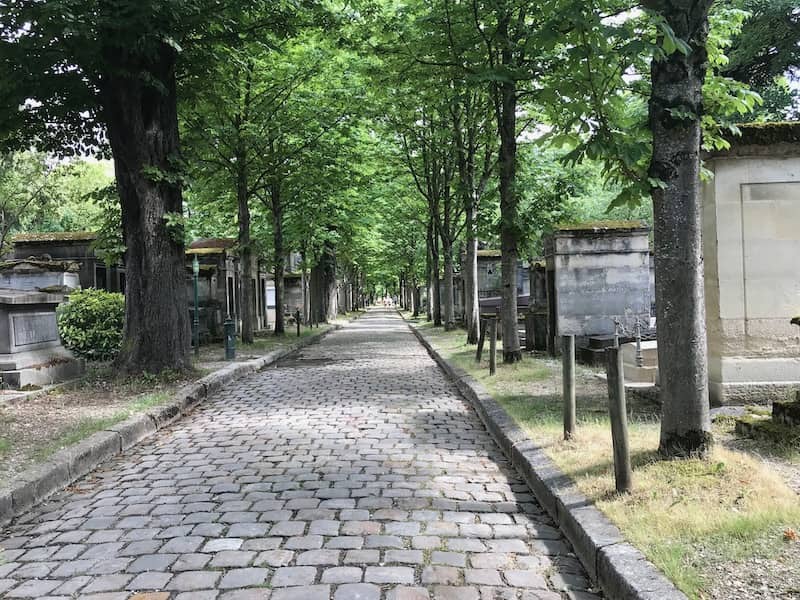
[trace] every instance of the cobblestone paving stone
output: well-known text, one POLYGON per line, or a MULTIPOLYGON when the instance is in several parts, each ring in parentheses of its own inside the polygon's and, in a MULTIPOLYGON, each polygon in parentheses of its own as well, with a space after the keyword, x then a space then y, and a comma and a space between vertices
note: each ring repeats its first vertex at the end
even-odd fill
POLYGON ((109 463, 0 532, 0 598, 137 600, 293 600, 449 600, 596 598, 568 545, 495 445, 470 407, 443 375, 396 314, 376 310, 280 364, 231 385, 206 402, 198 411, 109 463))

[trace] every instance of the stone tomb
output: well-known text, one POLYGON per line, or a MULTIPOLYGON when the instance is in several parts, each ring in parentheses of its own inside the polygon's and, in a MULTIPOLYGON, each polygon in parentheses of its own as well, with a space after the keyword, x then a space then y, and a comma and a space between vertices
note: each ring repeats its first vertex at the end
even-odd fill
POLYGON ((0 289, 0 374, 3 386, 15 389, 47 385, 80 375, 83 371, 83 362, 75 359, 61 344, 56 321, 56 306, 65 300, 64 294, 25 290, 0 289))
POLYGON ((647 328, 650 316, 649 228, 637 222, 600 222, 560 228, 545 240, 547 288, 549 347, 559 348, 556 336, 570 335, 581 336, 613 336, 616 329, 615 321, 619 322, 624 332, 630 335, 635 329, 637 319, 647 328))
POLYGON ((14 259, 0 263, 0 289, 11 289, 29 291, 40 291, 62 293, 81 288, 79 273, 79 265, 72 261, 51 260, 38 257, 32 257, 25 259, 14 259))
POLYGON ((733 139, 731 150, 706 157, 706 165, 715 176, 703 186, 703 230, 709 371, 709 391, 712 405, 736 404, 784 399, 792 388, 800 387, 800 337, 790 321, 800 310, 800 123, 742 126, 743 137, 733 139))

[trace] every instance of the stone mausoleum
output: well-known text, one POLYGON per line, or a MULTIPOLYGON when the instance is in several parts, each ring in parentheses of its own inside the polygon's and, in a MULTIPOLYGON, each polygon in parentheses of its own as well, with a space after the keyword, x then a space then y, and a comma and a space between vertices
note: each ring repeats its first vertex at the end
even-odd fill
POLYGON ((732 139, 731 150, 712 154, 706 158, 706 165, 715 175, 703 187, 703 215, 710 396, 712 404, 735 404, 785 398, 791 388, 800 387, 800 336, 790 320, 800 312, 800 123, 742 126, 743 136, 732 139))
POLYGON ((650 325, 651 298, 649 228, 638 222, 598 222, 561 227, 545 239, 548 349, 559 348, 557 336, 572 335, 580 337, 603 336, 607 344, 612 343, 616 331, 629 339, 635 331, 637 322, 645 329, 650 325))

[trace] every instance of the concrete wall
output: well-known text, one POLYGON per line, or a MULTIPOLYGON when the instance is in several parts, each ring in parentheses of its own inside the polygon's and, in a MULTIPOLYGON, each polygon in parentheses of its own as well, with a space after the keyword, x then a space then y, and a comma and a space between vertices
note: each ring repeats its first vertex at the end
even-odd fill
POLYGON ((703 185, 704 241, 710 396, 713 404, 768 400, 785 395, 785 389, 800 385, 800 338, 797 327, 790 325, 790 321, 800 310, 800 147, 796 145, 791 152, 784 149, 778 156, 765 156, 763 149, 738 148, 727 156, 717 156, 706 161, 715 178, 703 185))

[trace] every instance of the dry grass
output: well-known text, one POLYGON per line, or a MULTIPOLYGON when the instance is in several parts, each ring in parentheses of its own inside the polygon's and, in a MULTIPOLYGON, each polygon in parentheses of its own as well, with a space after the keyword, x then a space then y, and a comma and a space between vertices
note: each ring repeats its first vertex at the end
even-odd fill
MULTIPOLYGON (((475 346, 465 346, 463 332, 446 332, 421 323, 421 331, 446 358, 475 376, 529 434, 639 549, 691 598, 726 597, 719 573, 729 570, 732 564, 757 559, 771 559, 790 564, 800 558, 800 543, 783 541, 786 528, 800 529, 800 503, 796 494, 766 464, 746 454, 716 447, 710 460, 662 461, 655 452, 659 437, 658 406, 644 401, 630 401, 629 428, 635 491, 622 497, 615 493, 605 382, 597 378, 593 369, 577 368, 578 437, 570 442, 563 441, 560 366, 556 360, 526 356, 519 365, 499 365, 496 377, 488 376, 488 361, 478 365, 474 359, 475 346)), ((794 580, 776 582, 784 587, 788 598, 800 587, 800 569, 792 569, 798 573, 794 580)))

